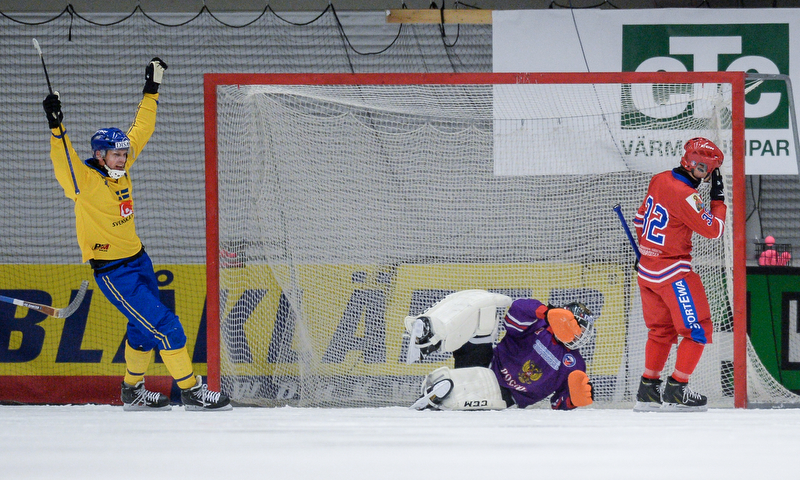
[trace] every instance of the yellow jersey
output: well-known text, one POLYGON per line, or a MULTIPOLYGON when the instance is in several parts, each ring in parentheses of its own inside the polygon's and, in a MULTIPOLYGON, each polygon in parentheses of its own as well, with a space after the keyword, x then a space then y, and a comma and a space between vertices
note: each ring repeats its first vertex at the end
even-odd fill
POLYGON ((134 204, 130 169, 155 130, 158 94, 145 94, 136 111, 135 120, 127 132, 130 142, 124 176, 116 180, 112 179, 104 169, 92 164, 92 158, 81 162, 65 132, 64 137, 67 147, 65 151, 59 128, 52 129, 50 154, 56 177, 66 196, 74 201, 77 238, 82 254, 82 263, 91 260, 115 260, 133 256, 141 250, 142 244, 135 230, 134 204), (67 160, 66 150, 71 158, 78 194, 73 183, 73 176, 67 160))

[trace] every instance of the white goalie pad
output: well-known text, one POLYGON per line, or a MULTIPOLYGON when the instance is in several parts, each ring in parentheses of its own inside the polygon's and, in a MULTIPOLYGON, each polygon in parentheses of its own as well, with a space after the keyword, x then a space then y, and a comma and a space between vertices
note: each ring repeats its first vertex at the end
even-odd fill
POLYGON ((428 317, 433 335, 428 344, 442 343, 440 349, 445 352, 451 352, 462 346, 474 336, 485 336, 493 333, 497 325, 497 308, 505 308, 511 305, 512 299, 508 296, 483 290, 464 290, 450 294, 420 315, 405 317, 405 324, 407 331, 412 334, 412 343, 414 339, 414 325, 416 320, 422 317, 428 317))
MULTIPOLYGON (((430 392, 441 382, 448 380, 452 383, 449 393, 442 399, 435 399, 431 407, 442 410, 498 410, 507 408, 506 402, 503 400, 498 382, 493 371, 487 368, 479 367, 452 369, 445 367, 441 367, 427 376, 423 386, 423 392, 430 392)), ((420 404, 425 397, 425 393, 415 405, 420 404)))

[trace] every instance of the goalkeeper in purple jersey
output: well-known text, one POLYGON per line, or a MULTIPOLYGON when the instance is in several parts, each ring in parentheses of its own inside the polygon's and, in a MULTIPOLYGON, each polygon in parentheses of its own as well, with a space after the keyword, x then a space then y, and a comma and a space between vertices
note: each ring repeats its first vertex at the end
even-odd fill
POLYGON ((186 410, 231 410, 230 400, 225 394, 210 391, 195 372, 186 347, 186 336, 179 318, 162 303, 153 265, 136 232, 132 179, 129 172, 154 132, 159 95, 158 91, 167 65, 158 58, 154 58, 146 65, 143 95, 132 124, 126 133, 114 127, 98 130, 91 138, 92 157, 81 163, 74 149, 64 126, 60 97, 56 91, 45 98, 43 105, 51 132, 51 157, 56 178, 64 190, 65 196, 74 202, 77 237, 84 262, 89 261, 98 287, 112 304, 128 319, 125 347, 126 372, 121 383, 121 398, 124 410, 166 410, 171 408, 169 398, 162 393, 147 390, 144 386, 144 377, 157 349, 165 365, 181 390, 181 399, 186 410))
POLYGON ((578 349, 593 339, 594 317, 585 305, 575 302, 556 308, 534 299, 520 299, 513 301, 507 296, 480 290, 466 290, 449 295, 421 315, 406 318, 406 326, 411 335, 408 361, 412 362, 438 350, 453 353, 455 368, 442 367, 431 372, 423 381, 421 395, 412 407, 417 409, 464 410, 502 409, 514 406, 525 408, 549 397, 552 409, 568 410, 593 404, 593 388, 586 371, 585 362, 578 349), (506 334, 493 349, 492 344, 497 325, 496 312, 498 307, 509 307, 503 319, 506 334))

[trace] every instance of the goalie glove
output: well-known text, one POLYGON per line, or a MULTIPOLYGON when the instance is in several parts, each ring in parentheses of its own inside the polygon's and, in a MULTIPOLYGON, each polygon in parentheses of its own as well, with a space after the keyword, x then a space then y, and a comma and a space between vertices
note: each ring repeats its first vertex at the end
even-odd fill
POLYGON ((570 394, 571 403, 577 407, 581 407, 591 405, 594 397, 593 386, 589 379, 588 375, 584 372, 579 370, 575 370, 568 375, 568 386, 570 394))
POLYGON ((711 200, 718 200, 723 201, 725 200, 724 193, 724 185, 722 175, 718 168, 711 173, 710 185, 710 196, 711 200))
POLYGON ((167 64, 157 57, 154 57, 148 64, 146 68, 145 77, 146 82, 142 92, 144 93, 156 94, 162 81, 164 71, 168 68, 167 64))
POLYGON ((58 92, 55 92, 48 95, 43 101, 43 106, 50 129, 54 129, 59 127, 63 119, 63 113, 61 110, 61 106, 60 97, 58 92))
POLYGON ((553 333, 560 342, 565 344, 574 341, 576 337, 581 335, 581 329, 577 322, 573 313, 567 309, 561 308, 549 308, 545 313, 545 318, 552 329, 553 333))

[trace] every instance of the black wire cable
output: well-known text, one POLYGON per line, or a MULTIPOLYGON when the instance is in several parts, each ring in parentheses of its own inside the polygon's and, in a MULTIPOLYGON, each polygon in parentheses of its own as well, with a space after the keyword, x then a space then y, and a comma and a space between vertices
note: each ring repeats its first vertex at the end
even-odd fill
POLYGON ((347 45, 354 53, 365 56, 382 54, 391 48, 397 41, 401 35, 403 27, 403 24, 401 24, 393 40, 383 49, 373 52, 360 52, 353 46, 344 30, 344 28, 335 9, 331 3, 328 8, 330 8, 336 21, 341 34, 347 45))
POLYGON ((250 26, 266 15, 271 14, 281 21, 289 25, 300 26, 307 26, 318 21, 329 12, 333 14, 342 37, 348 49, 359 56, 378 55, 384 53, 396 44, 403 31, 403 23, 398 28, 397 33, 389 44, 385 47, 373 52, 362 52, 355 48, 346 33, 342 23, 332 3, 329 3, 327 7, 318 15, 306 22, 293 22, 280 15, 267 3, 264 8, 255 18, 243 24, 238 25, 225 22, 205 5, 193 16, 185 21, 173 24, 160 21, 137 5, 130 13, 110 22, 100 22, 91 19, 77 12, 72 4, 68 4, 60 13, 41 21, 25 21, 12 17, 1 11, 0 16, 22 25, 36 26, 54 22, 66 14, 71 17, 69 32, 69 40, 71 40, 72 30, 72 22, 77 18, 91 25, 105 27, 118 25, 130 19, 138 13, 142 14, 145 18, 157 25, 169 28, 183 27, 196 21, 206 13, 219 24, 231 28, 242 28, 250 26))
POLYGON ((8 15, 1 11, 0 12, 0 16, 1 16, 11 21, 22 25, 35 26, 46 24, 56 20, 65 14, 70 14, 71 4, 68 4, 61 12, 54 17, 45 20, 40 22, 27 22, 19 20, 8 15))
POLYGON ((572 10, 579 9, 587 9, 598 8, 604 5, 608 5, 615 9, 619 9, 620 8, 607 0, 605 0, 597 4, 580 7, 573 6, 571 1, 566 5, 560 4, 554 0, 549 4, 548 9, 553 9, 554 6, 560 8, 567 8, 572 10))

